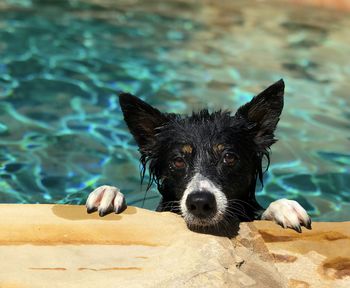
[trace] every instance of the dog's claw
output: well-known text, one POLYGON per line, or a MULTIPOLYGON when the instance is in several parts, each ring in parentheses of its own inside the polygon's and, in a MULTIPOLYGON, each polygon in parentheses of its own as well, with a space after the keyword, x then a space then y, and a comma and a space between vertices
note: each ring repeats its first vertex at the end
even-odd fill
POLYGON ((306 224, 305 227, 310 230, 312 229, 311 222, 312 222, 310 217, 309 220, 306 224))
POLYGON ((273 220, 284 228, 290 228, 300 233, 302 232, 301 227, 302 226, 306 227, 307 229, 311 229, 311 220, 307 213, 300 205, 300 204, 293 200, 281 199, 271 203, 270 205, 263 214, 262 217, 263 220, 273 220))
POLYGON ((96 207, 95 207, 87 207, 87 213, 90 214, 98 210, 97 209, 96 207))
POLYGON ((86 202, 87 213, 92 213, 98 211, 100 218, 114 211, 116 213, 121 213, 127 207, 124 195, 120 192, 118 188, 111 186, 105 186, 107 185, 99 187, 89 194, 89 196, 86 202))
POLYGON ((301 226, 299 225, 295 226, 293 226, 293 230, 297 231, 298 233, 302 233, 301 226))
POLYGON ((108 210, 100 210, 99 212, 99 216, 102 217, 103 217, 108 214, 109 214, 108 210))

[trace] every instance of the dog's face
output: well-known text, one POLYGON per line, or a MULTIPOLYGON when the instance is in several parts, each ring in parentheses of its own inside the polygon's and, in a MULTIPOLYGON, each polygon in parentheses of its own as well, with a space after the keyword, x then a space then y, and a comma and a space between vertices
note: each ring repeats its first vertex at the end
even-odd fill
POLYGON ((262 92, 248 103, 243 106, 233 115, 229 112, 219 112, 210 113, 206 110, 183 117, 179 115, 162 113, 141 100, 129 94, 122 94, 119 99, 125 120, 139 147, 141 154, 141 161, 145 167, 147 163, 153 180, 158 184, 158 188, 163 197, 163 209, 181 213, 189 226, 210 226, 215 225, 229 217, 239 213, 247 213, 239 208, 241 204, 255 198, 255 186, 257 177, 261 177, 261 164, 263 156, 268 154, 269 147, 275 142, 274 131, 278 122, 283 106, 284 82, 280 80, 262 92))

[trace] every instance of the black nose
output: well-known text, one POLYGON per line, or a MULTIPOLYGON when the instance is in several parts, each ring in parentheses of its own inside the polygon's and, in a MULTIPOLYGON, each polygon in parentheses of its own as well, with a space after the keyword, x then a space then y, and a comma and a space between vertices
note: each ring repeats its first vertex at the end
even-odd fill
POLYGON ((186 205, 189 212, 195 216, 201 218, 206 218, 210 216, 213 216, 217 211, 217 207, 215 197, 212 193, 205 191, 196 191, 189 194, 186 200, 186 205))

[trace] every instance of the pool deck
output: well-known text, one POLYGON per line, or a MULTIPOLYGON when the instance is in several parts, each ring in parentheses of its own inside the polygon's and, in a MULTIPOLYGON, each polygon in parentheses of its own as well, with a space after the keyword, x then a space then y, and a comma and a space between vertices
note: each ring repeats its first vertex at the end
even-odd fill
POLYGON ((171 213, 158 213, 134 207, 130 207, 120 215, 111 215, 101 218, 96 214, 86 214, 84 206, 54 205, 35 205, 1 204, 0 241, 0 288, 49 287, 261 287, 350 287, 350 222, 315 222, 311 231, 305 230, 300 234, 291 230, 285 230, 273 223, 265 221, 256 221, 252 223, 241 223, 239 234, 235 239, 195 233, 188 230, 181 217, 171 213))

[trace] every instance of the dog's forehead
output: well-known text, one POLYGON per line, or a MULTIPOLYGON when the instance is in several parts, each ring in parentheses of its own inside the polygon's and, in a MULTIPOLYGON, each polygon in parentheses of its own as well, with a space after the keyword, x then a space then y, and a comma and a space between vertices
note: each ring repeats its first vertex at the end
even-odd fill
POLYGON ((170 123, 164 131, 168 135, 166 141, 171 141, 179 147, 183 153, 191 153, 199 148, 208 149, 213 149, 217 152, 223 151, 225 146, 235 134, 236 119, 226 112, 218 112, 210 113, 200 111, 202 112, 178 119, 170 123))

